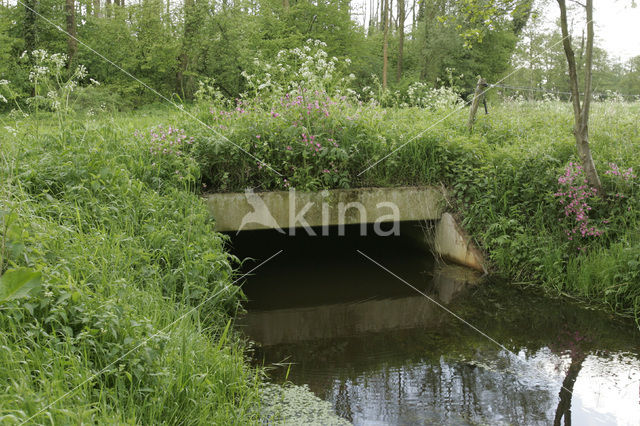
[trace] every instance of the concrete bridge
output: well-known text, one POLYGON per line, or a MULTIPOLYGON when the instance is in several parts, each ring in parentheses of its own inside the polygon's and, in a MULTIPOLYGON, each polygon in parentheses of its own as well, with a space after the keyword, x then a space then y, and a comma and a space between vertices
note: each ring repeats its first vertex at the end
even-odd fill
POLYGON ((482 255, 450 214, 444 211, 446 204, 444 195, 440 189, 433 187, 397 187, 393 188, 369 188, 325 190, 317 192, 278 191, 258 193, 248 190, 243 193, 219 193, 207 195, 207 203, 216 221, 216 230, 221 232, 272 229, 291 235, 304 231, 311 235, 328 235, 332 226, 336 226, 338 234, 343 236, 345 225, 360 224, 361 234, 366 235, 368 224, 372 224, 376 235, 397 235, 400 231, 399 223, 407 221, 437 221, 433 235, 419 235, 425 244, 429 244, 434 252, 446 259, 485 272, 482 255))

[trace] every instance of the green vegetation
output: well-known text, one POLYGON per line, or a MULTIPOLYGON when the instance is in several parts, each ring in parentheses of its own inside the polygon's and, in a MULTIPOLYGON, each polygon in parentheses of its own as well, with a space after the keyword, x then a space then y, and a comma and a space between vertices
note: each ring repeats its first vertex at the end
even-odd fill
MULTIPOLYGON (((481 2, 420 1, 403 62, 399 27, 391 28, 390 57, 381 57, 383 28, 390 23, 373 19, 366 30, 352 22, 346 2, 184 2, 184 7, 152 0, 136 4, 87 2, 29 1, 0 6, 0 201, 0 420, 9 422, 68 423, 251 423, 260 421, 260 372, 246 366, 243 342, 230 325, 243 294, 234 282, 237 260, 228 255, 200 195, 201 191, 239 191, 249 187, 265 190, 440 184, 449 190, 451 207, 488 255, 494 272, 517 282, 529 283, 640 318, 640 183, 632 170, 640 170, 639 103, 623 103, 615 96, 594 105, 590 126, 593 155, 602 176, 605 193, 596 193, 584 184, 576 162, 570 105, 555 101, 490 102, 491 115, 479 116, 473 132, 467 131, 464 98, 472 89, 478 72, 491 82, 506 74, 513 56, 523 62, 539 55, 518 44, 532 9, 530 1, 494 1, 500 7, 478 8, 481 2), (121 72, 50 24, 61 25, 137 78, 121 72), (155 106, 158 93, 178 103, 172 108, 155 106), (387 79, 379 71, 391 61, 400 65, 387 79)), ((612 87, 622 80, 629 91, 637 91, 637 61, 616 69, 602 59, 598 78, 612 87)), ((545 82, 543 89, 562 89, 564 74, 551 74, 552 68, 531 68, 530 81, 545 82)), ((553 58, 544 63, 555 63, 559 50, 545 49, 553 58)), ((548 41, 557 36, 532 33, 548 41)))
MULTIPOLYGON (((13 82, 21 94, 27 94, 29 69, 33 63, 30 53, 38 49, 66 53, 74 64, 84 64, 92 77, 104 85, 92 91, 112 107, 127 108, 158 100, 141 85, 146 83, 166 96, 186 100, 193 99, 199 80, 214 76, 217 87, 228 97, 237 97, 247 90, 247 83, 240 73, 250 68, 256 55, 270 60, 282 48, 301 47, 306 39, 319 39, 328 44, 330 57, 351 58, 359 87, 372 84, 372 74, 382 81, 383 55, 383 15, 378 9, 367 25, 353 21, 349 1, 311 2, 282 0, 234 1, 187 0, 183 2, 148 0, 140 2, 81 0, 22 0, 18 3, 0 4, 0 76, 13 82), (140 79, 136 82, 52 25, 57 25, 140 79), (67 21, 65 6, 70 7, 75 22, 67 21)), ((411 82, 420 81, 439 86, 447 81, 447 69, 453 70, 465 85, 473 85, 477 72, 493 80, 506 70, 520 32, 529 15, 531 0, 512 1, 496 0, 498 7, 475 7, 483 13, 481 19, 474 16, 471 6, 455 1, 406 1, 406 16, 410 11, 415 20, 407 18, 403 47, 404 60, 398 73, 399 25, 396 18, 390 23, 388 46, 389 82, 405 89, 411 82)))
POLYGON ((332 404, 317 397, 306 385, 302 386, 297 386, 292 384, 286 383, 283 387, 271 384, 266 384, 263 389, 261 395, 264 408, 264 416, 269 422, 277 424, 288 424, 292 423, 299 424, 325 426, 341 426, 352 424, 335 414, 332 404))
POLYGON ((62 58, 39 54, 50 62, 22 109, 2 116, 2 317, 2 411, 5 419, 71 419, 103 422, 196 422, 247 423, 260 418, 260 375, 246 366, 241 341, 226 325, 238 308, 241 292, 232 284, 234 260, 227 255, 198 192, 242 190, 249 186, 267 190, 428 184, 448 187, 452 208, 489 255, 493 271, 517 282, 527 282, 626 314, 640 316, 639 183, 631 169, 640 169, 639 105, 611 102, 595 103, 591 128, 594 154, 607 194, 595 194, 582 184, 576 167, 570 105, 558 102, 512 102, 492 107, 491 115, 480 115, 472 133, 466 129, 466 113, 454 91, 416 86, 396 108, 383 107, 373 94, 358 96, 348 90, 348 80, 339 73, 304 73, 324 58, 321 42, 311 48, 293 55, 303 59, 287 80, 266 85, 259 74, 246 74, 254 84, 255 96, 229 102, 206 83, 200 86, 198 103, 181 109, 145 108, 134 114, 88 110, 74 105, 76 73, 64 81, 62 58), (296 74, 306 78, 304 89, 296 86, 296 74))
POLYGON ((25 121, 18 138, 3 130, 1 167, 3 243, 2 247, 3 283, 15 268, 30 268, 42 273, 41 289, 30 290, 29 296, 0 304, 0 419, 10 423, 23 421, 43 411, 31 420, 38 423, 189 423, 246 424, 257 418, 257 373, 246 366, 243 347, 227 327, 230 316, 236 312, 240 294, 233 284, 232 260, 223 250, 223 239, 213 231, 213 224, 203 202, 181 181, 158 180, 149 171, 151 157, 132 136, 136 127, 147 127, 158 118, 141 115, 134 119, 66 120, 62 129, 46 117, 25 121))

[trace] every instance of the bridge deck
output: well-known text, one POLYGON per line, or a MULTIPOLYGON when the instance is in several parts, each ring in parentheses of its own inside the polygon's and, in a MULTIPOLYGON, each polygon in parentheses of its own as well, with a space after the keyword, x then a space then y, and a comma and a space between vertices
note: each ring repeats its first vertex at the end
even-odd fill
POLYGON ((438 220, 443 212, 444 198, 440 190, 432 187, 397 187, 395 188, 374 188, 338 189, 315 192, 280 191, 270 192, 221 193, 208 195, 208 205, 216 221, 216 230, 223 231, 288 228, 339 225, 382 222, 421 220, 438 220))

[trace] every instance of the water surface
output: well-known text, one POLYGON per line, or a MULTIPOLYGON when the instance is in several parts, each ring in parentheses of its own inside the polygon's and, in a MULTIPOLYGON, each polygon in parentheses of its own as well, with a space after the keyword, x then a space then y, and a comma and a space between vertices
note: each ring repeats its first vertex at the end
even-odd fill
POLYGON ((268 231, 244 232, 233 238, 234 251, 241 257, 254 257, 246 262, 247 269, 281 249, 285 252, 255 272, 244 285, 247 314, 240 322, 248 336, 256 342, 255 361, 270 367, 273 380, 307 384, 317 396, 331 402, 339 415, 356 424, 554 424, 596 425, 603 424, 640 425, 640 334, 632 322, 618 320, 605 313, 581 308, 567 301, 547 298, 534 291, 489 281, 475 285, 469 271, 438 266, 431 255, 407 237, 357 237, 357 228, 349 228, 346 237, 291 237, 268 231), (434 299, 429 300, 355 251, 359 249, 434 299), (461 319, 434 303, 445 306, 461 319))

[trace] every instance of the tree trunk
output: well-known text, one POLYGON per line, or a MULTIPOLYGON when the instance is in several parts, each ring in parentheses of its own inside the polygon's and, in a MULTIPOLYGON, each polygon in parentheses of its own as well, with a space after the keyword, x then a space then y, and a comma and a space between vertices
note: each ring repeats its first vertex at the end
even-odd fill
POLYGON ((36 20, 37 17, 36 12, 37 4, 37 0, 25 0, 25 10, 23 31, 24 31, 25 50, 30 54, 36 49, 36 37, 37 39, 36 20))
POLYGON ((389 7, 389 0, 384 0, 384 31, 383 54, 383 81, 382 85, 383 89, 387 89, 388 65, 388 39, 389 21, 388 17, 389 7))
POLYGON ((373 35, 375 27, 376 20, 375 15, 376 10, 377 12, 377 6, 374 6, 374 0, 370 0, 369 7, 370 14, 369 19, 369 23, 367 36, 370 37, 373 35))
POLYGON ((68 66, 70 68, 74 61, 76 55, 77 49, 77 40, 75 14, 75 0, 65 0, 66 29, 68 34, 67 39, 67 44, 68 66))
POLYGON ((192 75, 187 75, 189 71, 193 71, 196 55, 197 44, 195 40, 198 27, 200 23, 198 14, 202 11, 198 9, 199 3, 194 0, 184 0, 183 6, 184 14, 184 23, 183 38, 179 60, 179 67, 177 75, 177 91, 182 95, 183 99, 187 99, 193 94, 194 80, 192 75))
POLYGON ((416 25, 416 0, 413 0, 412 13, 412 37, 415 37, 416 25))
POLYGON ((404 38, 405 16, 405 0, 398 0, 398 23, 399 39, 398 50, 397 73, 397 81, 400 81, 402 77, 403 67, 403 58, 404 38))
POLYGON ((95 17, 99 17, 100 15, 100 0, 93 0, 93 14, 95 17))
POLYGON ((593 0, 586 0, 587 34, 585 57, 584 92, 583 99, 581 104, 575 56, 568 33, 567 14, 565 0, 557 0, 561 14, 561 28, 563 40, 563 45, 568 65, 569 79, 574 115, 574 133, 578 154, 589 184, 601 193, 602 187, 591 153, 589 143, 588 124, 591 98, 592 62, 594 32, 593 25, 593 0))

